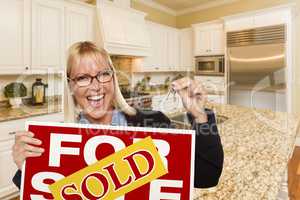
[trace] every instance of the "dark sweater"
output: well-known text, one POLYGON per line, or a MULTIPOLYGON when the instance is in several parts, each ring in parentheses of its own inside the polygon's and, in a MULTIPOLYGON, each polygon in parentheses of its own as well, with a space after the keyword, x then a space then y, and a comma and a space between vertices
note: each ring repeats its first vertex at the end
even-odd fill
MULTIPOLYGON (((206 188, 215 186, 218 184, 219 178, 222 172, 224 155, 222 146, 218 131, 214 114, 211 110, 205 108, 208 118, 208 122, 203 124, 195 123, 193 116, 189 113, 188 116, 189 120, 192 125, 193 129, 196 130, 195 158, 194 188, 206 188)), ((161 112, 157 111, 143 111, 139 110, 135 116, 129 116, 125 114, 128 126, 150 127, 161 128, 172 128, 174 127, 169 118, 161 112)), ((19 189, 21 182, 21 172, 22 171, 18 170, 13 178, 14 183, 19 189)))

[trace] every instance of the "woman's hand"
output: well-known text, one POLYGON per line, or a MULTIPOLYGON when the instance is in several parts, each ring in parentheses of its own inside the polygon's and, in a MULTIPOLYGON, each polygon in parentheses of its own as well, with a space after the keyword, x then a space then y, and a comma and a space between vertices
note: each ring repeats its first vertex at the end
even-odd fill
POLYGON ((207 100, 207 94, 204 88, 200 82, 192 79, 188 77, 184 77, 184 78, 173 81, 171 85, 174 90, 178 93, 182 100, 185 109, 193 115, 197 123, 203 123, 207 122, 207 116, 204 110, 204 106, 207 100))
POLYGON ((34 134, 31 132, 16 132, 15 139, 15 143, 12 148, 12 154, 14 161, 19 169, 22 170, 22 167, 23 163, 27 157, 36 157, 41 156, 41 155, 44 151, 44 149, 36 146, 41 145, 42 142, 34 137, 34 134))

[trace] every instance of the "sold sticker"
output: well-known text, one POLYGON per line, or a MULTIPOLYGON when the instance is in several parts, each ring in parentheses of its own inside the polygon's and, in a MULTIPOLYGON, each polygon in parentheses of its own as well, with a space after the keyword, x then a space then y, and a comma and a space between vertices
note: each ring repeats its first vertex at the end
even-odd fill
POLYGON ((54 198, 58 200, 63 199, 114 199, 119 197, 168 173, 158 152, 150 136, 134 144, 107 157, 65 178, 60 180, 49 186, 49 188, 54 198))

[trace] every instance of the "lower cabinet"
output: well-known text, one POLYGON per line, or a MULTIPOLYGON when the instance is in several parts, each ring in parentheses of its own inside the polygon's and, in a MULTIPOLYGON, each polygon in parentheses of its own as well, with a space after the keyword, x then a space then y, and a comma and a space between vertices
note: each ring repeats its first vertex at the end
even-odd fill
POLYGON ((156 95, 152 97, 152 109, 155 110, 160 111, 166 114, 174 113, 179 111, 182 110, 183 106, 180 96, 178 94, 172 95, 174 94, 170 94, 169 96, 166 94, 162 94, 164 95, 156 95))
POLYGON ((226 100, 225 102, 225 96, 223 95, 207 95, 207 100, 212 103, 223 104, 225 104, 226 100))
POLYGON ((8 121, 4 122, 0 122, 0 127, 1 132, 0 141, 0 200, 8 200, 15 197, 19 196, 19 191, 17 187, 13 184, 12 179, 17 169, 17 167, 14 162, 12 156, 12 148, 14 141, 15 136, 8 133, 15 131, 25 130, 25 121, 40 121, 63 122, 63 113, 55 113, 39 116, 22 119, 8 121))
POLYGON ((14 139, 10 139, 10 140, 0 142, 0 193, 0 199, 9 199, 18 196, 18 189, 14 185, 12 182, 12 178, 16 172, 17 168, 13 161, 12 154, 12 147, 14 143, 14 139))

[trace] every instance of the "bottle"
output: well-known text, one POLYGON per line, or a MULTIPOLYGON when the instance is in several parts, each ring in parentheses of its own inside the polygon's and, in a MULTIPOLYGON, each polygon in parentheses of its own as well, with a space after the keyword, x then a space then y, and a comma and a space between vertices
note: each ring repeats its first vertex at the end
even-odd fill
POLYGON ((35 105, 43 105, 45 102, 45 92, 47 85, 43 83, 42 84, 42 80, 41 78, 37 78, 36 80, 37 81, 33 83, 32 88, 32 104, 35 105))

